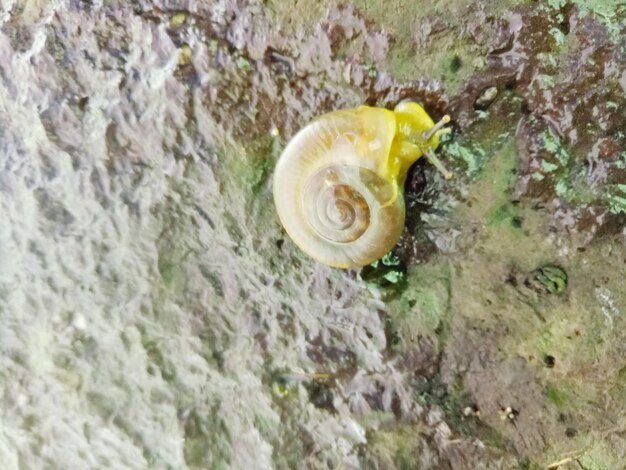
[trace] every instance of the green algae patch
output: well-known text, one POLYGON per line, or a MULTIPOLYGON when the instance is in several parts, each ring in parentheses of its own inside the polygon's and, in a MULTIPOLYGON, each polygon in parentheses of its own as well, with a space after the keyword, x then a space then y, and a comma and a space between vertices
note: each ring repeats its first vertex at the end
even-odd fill
POLYGON ((575 400, 575 396, 570 392, 568 390, 564 389, 562 385, 552 384, 548 384, 546 388, 545 393, 547 400, 560 409, 566 409, 572 406, 572 404, 575 400))
POLYGON ((589 184, 589 169, 581 162, 585 155, 578 155, 564 143, 562 139, 549 129, 540 134, 541 146, 545 156, 539 161, 540 165, 531 176, 534 180, 541 181, 544 187, 550 187, 552 192, 558 197, 572 206, 583 207, 593 204, 599 204, 605 206, 609 206, 614 213, 620 213, 620 185, 589 184))
POLYGON ((514 204, 506 203, 500 206, 495 207, 489 211, 486 217, 486 221, 488 225, 505 223, 509 223, 518 229, 521 223, 520 215, 521 211, 514 204))
POLYGON ((489 202, 492 206, 486 210, 485 219, 488 225, 496 225, 506 222, 510 222, 515 218, 520 217, 521 211, 517 206, 510 201, 509 193, 514 182, 518 160, 517 150, 513 142, 510 140, 503 144, 501 148, 494 152, 493 156, 486 165, 480 178, 475 187, 481 194, 478 200, 489 202))
POLYGON ((614 214, 618 214, 622 213, 626 214, 626 185, 622 184, 617 184, 610 187, 607 196, 609 204, 609 208, 610 212, 614 214))
POLYGON ((231 446, 227 428, 216 408, 201 410, 192 409, 184 424, 184 445, 183 452, 185 456, 185 461, 193 468, 209 468, 213 470, 219 470, 231 468, 230 461, 231 446), (207 440, 211 439, 211 445, 207 447, 207 440), (220 430, 214 437, 214 430, 220 430))
POLYGON ((269 11, 272 22, 286 34, 288 35, 312 33, 314 30, 326 16, 328 9, 332 2, 328 0, 294 0, 290 2, 286 2, 283 0, 267 0, 264 7, 269 11))
POLYGON ((480 171, 488 158, 487 152, 475 143, 464 141, 454 140, 446 144, 446 141, 443 142, 445 146, 445 152, 448 156, 461 161, 465 164, 467 176, 472 177, 476 176, 480 171))
POLYGON ((563 439, 554 438, 546 454, 556 457, 574 449, 579 449, 579 461, 589 463, 585 468, 616 468, 617 459, 613 448, 606 456, 598 454, 595 449, 607 442, 598 429, 608 429, 622 419, 605 406, 607 396, 612 396, 614 404, 623 403, 622 371, 623 361, 623 309, 626 303, 623 293, 623 260, 626 250, 618 245, 609 251, 605 243, 577 253, 564 263, 568 273, 568 288, 561 296, 546 296, 539 294, 535 299, 535 308, 541 312, 543 320, 525 322, 509 317, 510 334, 504 338, 500 348, 508 355, 526 358, 529 366, 535 368, 537 377, 544 385, 545 406, 554 415, 560 417, 557 425, 564 435, 563 439))
MULTIPOLYGON (((448 90, 453 93, 459 90, 463 83, 474 73, 485 65, 485 56, 488 51, 477 45, 467 26, 468 22, 473 23, 479 28, 480 16, 474 2, 466 0, 438 1, 425 3, 421 2, 407 2, 400 0, 383 1, 377 0, 355 0, 355 6, 368 20, 383 27, 391 36, 391 44, 387 59, 388 70, 399 80, 414 80, 418 77, 441 80, 448 90)), ((521 0, 509 0, 503 2, 489 1, 485 6, 492 15, 497 16, 502 14, 512 7, 529 2, 521 0)))
POLYGON ((265 189, 283 145, 281 139, 269 136, 262 138, 257 141, 242 145, 233 143, 220 146, 216 151, 221 179, 225 185, 241 185, 256 194, 265 189))
MULTIPOLYGON (((617 325, 623 323, 623 310, 626 300, 622 287, 623 283, 623 273, 622 260, 625 250, 618 243, 609 255, 597 246, 576 256, 564 265, 567 272, 567 290, 564 295, 551 297, 539 297, 536 306, 540 308, 546 319, 545 323, 525 332, 526 338, 518 338, 514 340, 520 353, 525 350, 527 355, 532 355, 534 351, 544 354, 549 354, 557 358, 557 368, 566 370, 585 369, 598 361, 604 362, 606 358, 617 352, 608 340, 618 334, 617 325)), ((563 277, 558 269, 553 276, 557 281, 555 288, 562 286, 563 277)))
POLYGON ((548 264, 538 268, 532 272, 530 282, 534 283, 538 288, 552 294, 562 294, 565 290, 567 286, 567 274, 564 269, 558 266, 548 264))
POLYGON ((514 137, 518 119, 523 103, 523 99, 508 91, 496 93, 495 101, 489 106, 489 110, 477 112, 483 117, 476 122, 463 134, 455 135, 445 134, 441 140, 441 153, 455 165, 455 178, 448 184, 456 186, 457 175, 464 172, 467 180, 473 181, 479 178, 483 170, 491 172, 489 177, 496 178, 495 182, 497 187, 493 190, 503 192, 509 189, 515 178, 517 168, 519 164, 519 158, 514 137), (494 165, 498 168, 494 170, 489 168, 494 165))
POLYGON ((614 41, 619 40, 624 18, 626 18, 626 6, 622 0, 547 0, 547 5, 553 9, 559 10, 565 7, 568 3, 572 3, 578 7, 581 17, 591 15, 597 18, 606 28, 614 41))
POLYGON ((458 91, 469 77, 485 64, 480 54, 475 53, 472 48, 460 39, 449 39, 444 42, 435 44, 423 51, 416 52, 410 43, 399 42, 392 45, 387 58, 387 67, 396 79, 409 81, 419 77, 423 79, 440 80, 450 92, 454 93, 458 91))
MULTIPOLYGON (((561 139, 550 129, 548 129, 541 134, 540 137, 543 143, 544 148, 552 155, 553 155, 561 166, 567 165, 571 158, 561 139)), ((556 165, 552 166, 550 171, 551 171, 559 167, 556 165)))
POLYGON ((163 203, 159 209, 159 214, 165 228, 162 232, 157 242, 158 253, 157 266, 165 289, 170 292, 181 292, 184 288, 187 281, 184 265, 192 253, 189 246, 184 242, 188 236, 190 228, 187 217, 181 210, 180 201, 190 194, 190 189, 186 184, 171 183, 172 194, 163 203))
POLYGON ((597 401, 599 397, 597 388, 592 384, 581 382, 571 378, 560 376, 557 370, 557 374, 550 374, 546 373, 546 383, 544 392, 547 403, 553 407, 558 415, 563 414, 569 417, 569 424, 575 427, 586 427, 582 424, 589 420, 588 416, 593 415, 593 403, 597 401))
POLYGON ((588 470, 603 470, 617 468, 624 464, 623 456, 614 451, 614 450, 600 441, 597 441, 577 460, 582 467, 588 470))
POLYGON ((403 426, 391 431, 376 431, 369 436, 368 443, 371 455, 375 458, 382 468, 413 468, 416 463, 416 457, 420 455, 424 449, 424 438, 415 426, 403 426))
MULTIPOLYGON (((606 470, 619 469, 623 468, 623 456, 621 452, 616 451, 604 442, 600 433, 589 432, 581 435, 573 439, 569 439, 568 445, 558 445, 546 452, 553 457, 553 460, 541 467, 550 470, 555 470, 569 468, 579 468, 587 470, 606 470)), ((571 438, 575 435, 570 433, 571 438)))
POLYGON ((460 205, 451 211, 450 216, 451 224, 469 229, 473 228, 476 233, 480 233, 482 248, 485 252, 499 258, 498 264, 504 263, 530 269, 533 263, 540 263, 547 252, 541 248, 541 240, 544 235, 541 230, 540 214, 528 205, 519 203, 511 194, 516 175, 519 158, 513 138, 505 137, 499 146, 494 145, 490 150, 489 157, 481 164, 481 170, 466 190, 471 196, 470 203, 460 205))
POLYGON ((388 303, 390 319, 401 342, 397 345, 397 349, 404 350, 419 337, 436 337, 446 329, 447 317, 449 311, 450 291, 450 274, 449 267, 443 259, 441 263, 430 263, 413 267, 407 272, 406 286, 401 296, 388 303))
POLYGON ((380 295, 383 300, 389 300, 401 294, 407 288, 406 269, 406 264, 396 255, 392 251, 381 259, 362 269, 359 274, 360 278, 365 282, 370 290, 375 294, 380 295))
POLYGON ((539 467, 519 467, 514 463, 518 460, 514 455, 498 449, 505 447, 506 443, 500 440, 498 436, 486 427, 479 426, 476 432, 480 437, 480 450, 477 451, 475 442, 469 443, 457 438, 458 434, 452 434, 450 429, 444 421, 438 421, 441 417, 439 410, 432 414, 433 423, 401 423, 392 427, 388 425, 380 429, 368 433, 368 461, 364 468, 383 468, 393 470, 398 470, 420 468, 479 468, 487 461, 497 461, 507 468, 541 468, 539 467), (444 452, 439 455, 433 455, 429 443, 433 439, 444 442, 445 445, 454 446, 458 452, 444 452))

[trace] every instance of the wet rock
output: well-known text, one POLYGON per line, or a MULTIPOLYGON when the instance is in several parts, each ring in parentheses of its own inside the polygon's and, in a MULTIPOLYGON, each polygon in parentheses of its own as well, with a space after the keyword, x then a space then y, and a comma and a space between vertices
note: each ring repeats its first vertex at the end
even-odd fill
POLYGON ((568 277, 566 272, 560 267, 552 265, 546 265, 535 270, 526 282, 529 287, 551 294, 561 294, 566 290, 568 277))
POLYGON ((624 233, 626 212, 624 110, 626 70, 620 25, 624 9, 611 11, 613 26, 581 0, 553 9, 541 3, 455 2, 453 16, 409 9, 399 18, 382 2, 356 2, 354 8, 305 1, 291 11, 278 1, 219 0, 209 3, 182 1, 170 5, 142 2, 7 2, 0 17, 1 95, 0 209, 7 222, 0 227, 0 319, 3 345, 2 370, 15 380, 3 381, 5 432, 0 460, 29 468, 104 466, 154 468, 359 467, 364 461, 381 468, 514 468, 546 462, 546 443, 560 445, 575 437, 599 444, 585 458, 607 458, 620 449, 623 340, 623 276, 614 282, 624 248, 618 244, 595 272, 592 242, 624 233), (390 108, 405 98, 421 102, 436 119, 449 112, 454 118, 454 135, 442 146, 459 177, 446 184, 422 161, 407 176, 407 228, 392 260, 358 274, 334 271, 303 258, 278 227, 269 190, 272 165, 286 140, 312 118, 326 111, 366 103, 390 108), (550 253, 522 268, 516 249, 526 246, 529 260, 546 240, 550 253), (511 166, 485 173, 509 157, 504 142, 519 150, 511 166), (454 220, 453 207, 472 215, 454 220), (573 250, 566 240, 580 234, 573 250))

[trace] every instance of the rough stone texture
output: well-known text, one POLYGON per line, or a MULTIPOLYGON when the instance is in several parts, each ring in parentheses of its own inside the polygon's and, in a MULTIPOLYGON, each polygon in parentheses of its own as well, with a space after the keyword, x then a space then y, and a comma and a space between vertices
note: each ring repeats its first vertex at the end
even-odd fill
MULTIPOLYGON (((275 248, 280 231, 274 219, 256 223, 257 202, 220 172, 216 146, 229 132, 214 119, 209 101, 215 68, 207 59, 203 32, 195 33, 193 84, 180 72, 181 52, 168 33, 168 23, 145 17, 149 5, 89 2, 4 2, 1 47, 1 200, 2 216, 1 261, 2 441, 0 461, 3 468, 267 468, 276 463, 305 459, 357 465, 354 445, 364 441, 364 431, 346 408, 334 416, 316 408, 302 394, 292 397, 285 411, 272 393, 273 369, 303 374, 314 369, 311 352, 334 347, 382 378, 393 374, 393 368, 383 363, 380 351, 386 344, 377 311, 382 304, 359 294, 361 288, 353 279, 289 256, 275 248)), ((201 17, 218 27, 232 4, 207 5, 201 17)))

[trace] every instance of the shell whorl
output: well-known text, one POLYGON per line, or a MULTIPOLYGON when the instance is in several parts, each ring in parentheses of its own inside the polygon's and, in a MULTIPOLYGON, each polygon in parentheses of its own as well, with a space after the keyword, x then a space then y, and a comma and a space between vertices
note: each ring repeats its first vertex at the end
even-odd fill
POLYGON ((387 161, 395 128, 395 120, 391 112, 383 109, 361 109, 334 112, 314 121, 299 132, 287 146, 277 165, 274 176, 274 198, 281 222, 297 245, 315 259, 332 266, 344 268, 362 266, 380 258, 391 249, 399 237, 404 225, 404 202, 395 179, 386 179, 380 174, 387 161))
POLYGON ((302 207, 306 210, 308 222, 313 230, 321 237, 329 242, 340 243, 348 243, 353 242, 363 235, 369 226, 371 217, 370 204, 363 194, 365 188, 358 186, 359 176, 354 174, 360 170, 346 165, 336 165, 321 169, 309 178, 302 196, 302 207))

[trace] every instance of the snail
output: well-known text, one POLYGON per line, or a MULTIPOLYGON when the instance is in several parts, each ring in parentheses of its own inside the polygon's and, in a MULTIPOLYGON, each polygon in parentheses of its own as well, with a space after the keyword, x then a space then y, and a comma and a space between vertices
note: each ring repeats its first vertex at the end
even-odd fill
POLYGON ((408 168, 424 154, 449 179, 451 175, 434 155, 443 126, 451 120, 448 114, 435 124, 423 108, 415 102, 400 102, 393 111, 382 108, 363 106, 353 109, 339 110, 322 115, 300 130, 290 141, 279 158, 274 172, 273 189, 274 201, 280 221, 292 240, 308 255, 320 262, 337 268, 354 268, 370 264, 387 254, 398 241, 404 226, 405 212, 403 189, 408 168))

